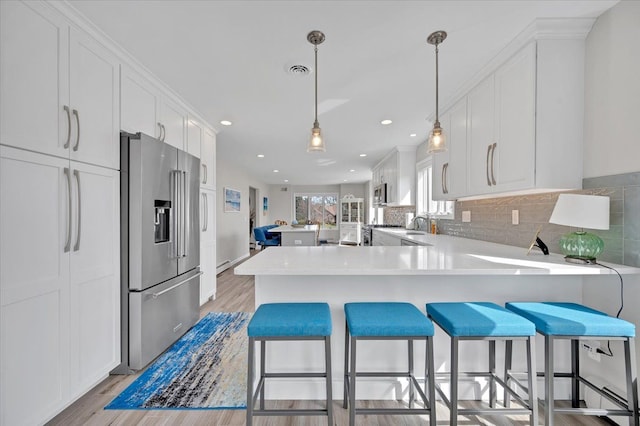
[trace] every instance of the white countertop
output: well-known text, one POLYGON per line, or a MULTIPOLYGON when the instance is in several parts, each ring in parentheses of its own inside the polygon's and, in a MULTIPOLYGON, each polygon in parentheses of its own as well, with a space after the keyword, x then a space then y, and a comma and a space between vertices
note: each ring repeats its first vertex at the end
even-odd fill
MULTIPOLYGON (((544 255, 537 249, 527 256, 527 248, 503 245, 482 241, 443 235, 433 235, 429 234, 404 236, 407 230, 399 229, 386 229, 382 232, 403 236, 403 238, 432 246, 327 246, 305 247, 270 247, 235 268, 235 274, 240 275, 582 275, 615 274, 611 270, 595 265, 576 265, 565 262, 563 256, 558 254, 544 255)), ((615 268, 622 274, 640 274, 640 268, 604 263, 615 268)))
POLYGON ((300 227, 294 227, 290 225, 284 225, 269 229, 268 232, 274 233, 291 232, 316 232, 318 228, 318 225, 307 225, 300 227))

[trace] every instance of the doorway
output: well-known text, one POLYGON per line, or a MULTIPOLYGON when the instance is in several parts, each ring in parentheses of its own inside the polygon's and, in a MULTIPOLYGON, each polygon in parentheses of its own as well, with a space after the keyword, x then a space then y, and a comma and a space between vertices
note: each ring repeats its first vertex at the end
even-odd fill
POLYGON ((253 230, 257 225, 256 221, 257 219, 257 194, 258 190, 253 187, 249 187, 249 243, 250 249, 256 249, 256 242, 254 236, 253 230))

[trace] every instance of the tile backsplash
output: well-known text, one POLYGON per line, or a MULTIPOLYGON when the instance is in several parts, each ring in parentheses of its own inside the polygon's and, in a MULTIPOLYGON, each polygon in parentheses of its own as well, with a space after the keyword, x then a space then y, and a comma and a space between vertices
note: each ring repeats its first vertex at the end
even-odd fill
MULTIPOLYGON (((561 236, 577 229, 548 223, 557 199, 559 192, 546 193, 455 202, 455 220, 438 220, 438 233, 505 244, 527 249, 537 229, 541 227, 540 237, 552 252, 560 253, 558 243, 561 236), (462 211, 471 211, 471 222, 462 223, 462 211), (518 210, 520 224, 512 225, 512 210, 518 210)), ((640 172, 617 175, 583 179, 583 189, 569 192, 609 196, 611 201, 610 210, 610 229, 605 231, 599 230, 588 230, 598 235, 604 240, 605 248, 599 259, 604 261, 640 267, 640 172)), ((385 223, 403 223, 404 213, 413 211, 395 207, 385 209, 385 223)))

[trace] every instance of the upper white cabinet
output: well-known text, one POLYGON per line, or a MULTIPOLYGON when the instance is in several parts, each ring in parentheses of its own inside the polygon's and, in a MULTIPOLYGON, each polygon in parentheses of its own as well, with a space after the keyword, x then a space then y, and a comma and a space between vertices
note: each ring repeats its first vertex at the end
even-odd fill
POLYGON ((1 65, 0 130, 0 140, 2 144, 8 145, 112 168, 119 168, 118 136, 119 132, 119 82, 118 63, 114 55, 103 46, 72 26, 61 16, 40 3, 0 2, 1 34, 0 61, 1 65))
POLYGON ((447 142, 448 148, 446 152, 438 153, 434 156, 433 177, 433 200, 444 200, 453 199, 467 192, 467 101, 466 97, 462 99, 443 116, 442 123, 446 130, 447 134, 447 142))
POLYGON ((468 92, 461 100, 443 114, 443 122, 448 126, 450 151, 434 156, 434 196, 438 199, 455 199, 460 197, 526 191, 544 191, 581 188, 582 162, 580 153, 582 148, 584 61, 584 39, 578 37, 571 39, 542 39, 529 42, 468 92))
POLYGON ((476 87, 468 96, 468 111, 469 191, 471 195, 493 192, 502 192, 535 187, 535 167, 536 163, 535 148, 536 45, 532 42, 476 87))
POLYGON ((202 170, 201 183, 201 187, 213 190, 216 190, 216 133, 211 129, 205 127, 201 147, 201 164, 202 170))
MULTIPOLYGON (((187 122, 187 138, 186 151, 190 154, 195 156, 201 159, 201 148, 203 137, 204 129, 202 125, 195 119, 189 118, 187 122)), ((199 180, 202 182, 202 179, 199 180)))
POLYGON ((157 138, 182 150, 186 150, 187 116, 187 111, 176 102, 172 100, 147 79, 127 66, 121 66, 121 109, 120 113, 122 125, 122 130, 132 133, 141 132, 157 138))
POLYGON ((415 146, 398 146, 391 151, 373 170, 374 186, 381 183, 387 183, 387 205, 411 205, 415 204, 415 165, 416 159, 415 150, 415 146))

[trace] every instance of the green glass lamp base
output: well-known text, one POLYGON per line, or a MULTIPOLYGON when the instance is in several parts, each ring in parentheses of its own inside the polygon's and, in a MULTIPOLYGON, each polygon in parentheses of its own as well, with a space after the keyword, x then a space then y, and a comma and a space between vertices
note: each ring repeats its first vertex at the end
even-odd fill
POLYGON ((573 263, 596 263, 596 257, 604 250, 604 243, 602 239, 596 235, 582 231, 577 231, 562 236, 559 242, 561 252, 566 256, 565 261, 573 263))

